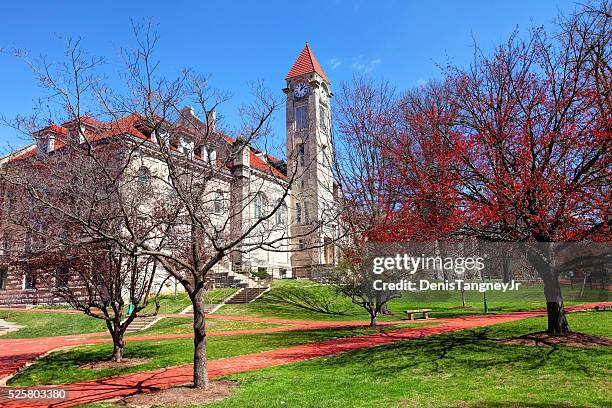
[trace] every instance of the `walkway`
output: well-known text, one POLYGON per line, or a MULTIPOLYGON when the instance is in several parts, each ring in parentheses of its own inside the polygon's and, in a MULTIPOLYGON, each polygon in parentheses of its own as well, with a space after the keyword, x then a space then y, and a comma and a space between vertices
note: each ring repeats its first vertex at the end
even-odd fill
MULTIPOLYGON (((391 332, 345 338, 269 351, 208 361, 209 377, 211 378, 269 367, 370 347, 413 338, 417 338, 466 329, 481 327, 545 315, 545 311, 531 311, 496 315, 459 317, 436 320, 439 325, 403 329, 391 332)), ((46 406, 65 407, 101 401, 174 386, 191 382, 193 366, 189 365, 160 369, 98 380, 86 381, 58 386, 67 391, 70 399, 52 404, 40 402, 15 402, 0 398, 0 403, 4 407, 42 407, 46 406)), ((568 307, 568 311, 590 309, 597 305, 612 306, 612 302, 601 302, 601 303, 568 307)))
MULTIPOLYGON (((44 355, 54 350, 73 346, 106 343, 113 341, 106 332, 37 338, 13 339, 0 339, 0 386, 5 384, 6 380, 15 372, 44 355)), ((207 319, 242 321, 279 324, 283 326, 254 329, 240 329, 228 331, 209 331, 206 336, 229 336, 251 334, 281 332, 295 330, 308 330, 338 327, 352 327, 367 326, 367 322, 359 321, 336 322, 332 321, 312 321, 231 316, 225 316, 209 315, 207 319)), ((125 338, 127 343, 134 341, 165 340, 169 339, 192 338, 192 333, 178 334, 144 335, 139 336, 131 335, 125 338)), ((381 324, 396 324, 400 322, 384 322, 381 324)), ((40 313, 47 313, 45 309, 40 313)))

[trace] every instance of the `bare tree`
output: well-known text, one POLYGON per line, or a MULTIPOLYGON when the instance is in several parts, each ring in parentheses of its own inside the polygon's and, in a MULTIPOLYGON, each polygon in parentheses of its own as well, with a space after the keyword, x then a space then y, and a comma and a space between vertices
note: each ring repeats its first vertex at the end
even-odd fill
MULTIPOLYGON (((17 170, 4 176, 7 181, 21 188, 46 211, 59 215, 85 233, 91 241, 111 245, 113 250, 138 260, 153 260, 159 273, 168 274, 180 282, 192 301, 194 314, 194 387, 205 387, 208 383, 206 363, 206 331, 203 296, 209 273, 216 267, 242 266, 243 254, 256 254, 260 249, 275 253, 295 250, 289 240, 287 199, 291 191, 295 170, 286 169, 286 163, 258 149, 253 145, 266 146, 270 119, 279 107, 279 101, 260 84, 253 86, 254 103, 241 109, 242 122, 235 138, 228 136, 216 112, 227 96, 212 89, 207 78, 187 69, 171 81, 159 75, 160 62, 155 59, 153 52, 158 39, 149 27, 135 27, 137 47, 121 53, 127 68, 121 79, 125 82, 125 92, 106 86, 99 72, 101 60, 88 57, 77 42, 69 45, 66 65, 56 67, 45 62, 31 65, 66 119, 67 135, 52 132, 52 138, 58 147, 44 158, 57 157, 63 176, 56 184, 58 189, 73 190, 72 179, 87 178, 94 173, 97 186, 77 197, 78 206, 65 199, 51 199, 29 187, 29 179, 17 170)), ((311 234, 334 217, 334 210, 330 209, 320 217, 313 217, 304 236, 311 234)), ((17 120, 20 128, 40 129, 34 120, 17 120)))

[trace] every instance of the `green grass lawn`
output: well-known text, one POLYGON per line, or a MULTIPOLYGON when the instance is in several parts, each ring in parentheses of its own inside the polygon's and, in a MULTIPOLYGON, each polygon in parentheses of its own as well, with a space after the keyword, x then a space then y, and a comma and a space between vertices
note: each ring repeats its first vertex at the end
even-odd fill
POLYGON ((68 335, 97 332, 103 332, 107 330, 104 321, 90 317, 80 313, 17 311, 10 311, 0 310, 0 318, 24 327, 17 331, 9 333, 0 337, 0 339, 17 338, 32 338, 54 336, 68 335))
MULTIPOLYGON (((19 373, 7 383, 12 386, 26 386, 64 383, 101 378, 122 374, 190 363, 193 357, 193 342, 191 338, 170 340, 150 341, 127 341, 124 356, 128 358, 148 358, 149 362, 137 366, 114 369, 95 370, 79 368, 83 364, 108 359, 112 353, 112 344, 90 345, 54 352, 42 358, 19 373)), ((337 328, 230 336, 208 337, 207 355, 209 359, 217 359, 309 343, 319 342, 332 339, 362 335, 380 331, 387 331, 427 324, 436 324, 431 322, 403 324, 378 329, 362 328, 337 328)))
MULTIPOLYGON (((367 320, 368 316, 364 310, 352 304, 349 299, 334 292, 332 286, 322 285, 309 281, 287 280, 273 282, 272 289, 254 302, 242 305, 226 305, 215 314, 230 315, 285 318, 290 319, 325 320, 367 320), (282 300, 283 294, 292 291, 298 293, 316 303, 312 310, 282 300), (342 313, 325 313, 321 311, 326 309, 342 313)), ((478 292, 466 292, 466 308, 462 307, 460 292, 432 291, 424 292, 404 292, 403 296, 389 302, 389 309, 395 314, 391 316, 381 316, 380 320, 398 320, 404 316, 403 310, 419 308, 433 308, 432 317, 444 317, 484 313, 483 294, 478 292)), ((517 291, 499 292, 487 292, 487 300, 490 313, 502 313, 538 309, 546 307, 543 288, 540 284, 536 286, 522 287, 517 291)), ((583 297, 579 297, 580 288, 565 286, 563 290, 566 305, 609 300, 609 291, 586 289, 583 297)))
MULTIPOLYGON (((179 313, 187 307, 191 305, 191 301, 186 292, 178 292, 176 295, 172 294, 164 294, 159 297, 160 305, 159 314, 165 314, 179 313)), ((204 297, 205 304, 215 304, 219 303, 237 291, 239 289, 233 288, 220 288, 211 290, 205 292, 204 297)), ((154 301, 153 304, 149 305, 145 311, 154 311, 154 301)))
MULTIPOLYGON (((193 319, 190 317, 166 317, 148 329, 128 334, 128 336, 156 335, 161 334, 170 334, 193 333, 193 319)), ((283 326, 280 324, 276 324, 257 322, 208 319, 206 322, 207 330, 213 332, 218 332, 236 330, 269 328, 283 326)))
MULTIPOLYGON (((0 318, 24 327, 19 330, 3 335, 0 339, 21 338, 32 338, 78 334, 107 331, 104 321, 87 316, 81 313, 65 313, 61 311, 70 307, 64 306, 45 307, 58 309, 58 313, 23 310, 14 310, 10 311, 0 310, 0 318)), ((168 313, 179 313, 192 303, 186 293, 180 293, 176 295, 161 295, 159 314, 168 313)), ((138 332, 138 334, 177 333, 187 333, 184 322, 190 322, 189 317, 182 321, 179 317, 178 320, 170 319, 164 319, 146 332, 138 332), (176 324, 176 331, 171 327, 176 324)), ((238 322, 214 322, 211 318, 209 326, 211 330, 226 330, 272 327, 274 326, 254 323, 249 323, 242 325, 238 322)), ((233 288, 222 288, 209 291, 204 295, 206 303, 219 303, 237 290, 233 288)), ((151 305, 146 311, 152 311, 155 307, 151 305)))
MULTIPOLYGON (((527 320, 396 343, 347 353, 332 357, 316 359, 225 377, 240 383, 233 396, 226 400, 205 406, 210 408, 287 406, 292 407, 480 407, 609 407, 611 402, 612 351, 608 348, 532 347, 499 344, 496 339, 516 336, 542 330, 547 326, 545 318, 533 318, 527 320)), ((606 312, 572 313, 568 319, 573 330, 593 334, 612 336, 612 313, 606 312)))

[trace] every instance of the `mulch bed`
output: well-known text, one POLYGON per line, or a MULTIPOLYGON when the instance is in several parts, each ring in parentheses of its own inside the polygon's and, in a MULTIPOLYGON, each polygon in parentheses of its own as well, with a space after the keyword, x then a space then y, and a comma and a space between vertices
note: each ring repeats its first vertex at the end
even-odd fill
POLYGON ((106 360, 93 362, 80 365, 79 367, 83 369, 92 369, 97 370, 130 367, 147 363, 151 360, 144 358, 125 358, 120 362, 110 360, 106 360))
POLYGON ((612 346, 612 338, 591 335, 580 333, 570 333, 566 335, 558 336, 550 335, 544 331, 529 334, 518 337, 498 340, 499 343, 507 344, 529 346, 548 346, 552 347, 557 345, 586 348, 591 347, 612 346))
POLYGON ((157 391, 143 393, 127 397, 121 400, 122 404, 132 407, 148 407, 164 405, 176 406, 211 403, 222 400, 230 396, 233 389, 237 387, 237 382, 222 380, 210 381, 208 389, 196 389, 186 385, 174 387, 157 391))

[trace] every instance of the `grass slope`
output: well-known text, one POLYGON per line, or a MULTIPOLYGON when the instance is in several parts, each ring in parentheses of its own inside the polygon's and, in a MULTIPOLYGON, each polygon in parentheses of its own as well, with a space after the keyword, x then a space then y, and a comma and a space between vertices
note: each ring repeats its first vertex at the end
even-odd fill
MULTIPOLYGON (((364 310, 352 304, 349 299, 334 292, 331 286, 318 284, 310 281, 283 280, 273 282, 272 289, 254 302, 242 305, 227 305, 218 311, 218 315, 232 315, 315 320, 366 320, 368 316, 364 310), (345 314, 333 314, 307 309, 282 300, 283 294, 293 292, 306 297, 320 309, 330 309, 343 312, 345 314)), ((395 315, 381 317, 381 320, 398 320, 404 316, 403 310, 419 308, 433 308, 432 317, 444 317, 484 313, 483 293, 475 292, 466 292, 466 301, 468 308, 462 308, 460 292, 433 291, 423 292, 404 292, 402 296, 389 302, 389 308, 395 315)), ((490 313, 504 313, 545 308, 546 304, 542 285, 521 287, 519 291, 497 292, 487 292, 487 300, 490 313)), ((603 301, 608 301, 609 291, 586 289, 583 297, 579 297, 580 288, 565 286, 563 290, 566 305, 603 301)))
POLYGON ((83 314, 77 313, 17 311, 8 311, 0 310, 0 318, 24 327, 17 331, 9 333, 0 337, 0 339, 19 338, 31 338, 68 335, 97 332, 102 332, 107 330, 104 321, 87 316, 83 314))

